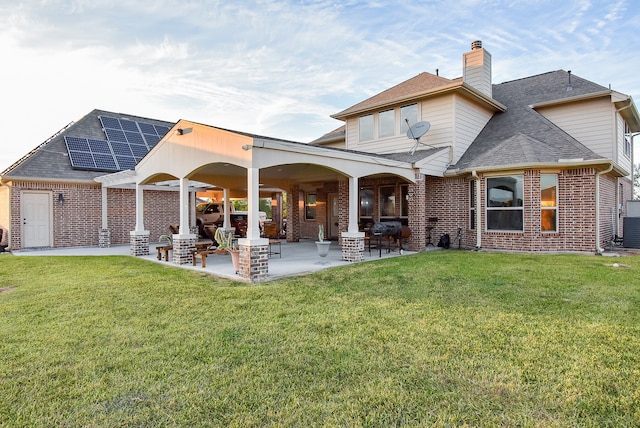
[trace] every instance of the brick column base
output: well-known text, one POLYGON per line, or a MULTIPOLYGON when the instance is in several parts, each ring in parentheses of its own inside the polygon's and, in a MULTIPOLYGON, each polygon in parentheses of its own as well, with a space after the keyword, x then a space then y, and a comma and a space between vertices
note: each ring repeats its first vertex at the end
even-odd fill
POLYGON ((133 256, 144 256, 150 254, 149 247, 149 231, 130 231, 130 254, 133 256))
POLYGON ((239 260, 239 265, 237 273, 240 277, 252 283, 261 282, 266 280, 268 275, 268 239, 259 239, 255 240, 243 239, 239 239, 239 246, 240 251, 239 260))
POLYGON ((99 232, 99 243, 98 241, 99 248, 106 248, 110 247, 111 242, 110 239, 110 230, 108 229, 100 229, 99 232))
POLYGON ((364 260, 364 232, 356 232, 354 233, 344 232, 341 234, 342 240, 342 260, 350 262, 360 262, 364 260))
POLYGON ((197 235, 193 234, 181 235, 183 234, 174 234, 172 247, 173 247, 172 255, 172 259, 173 263, 180 264, 186 264, 192 262, 192 253, 195 248, 195 244, 197 239, 197 235))

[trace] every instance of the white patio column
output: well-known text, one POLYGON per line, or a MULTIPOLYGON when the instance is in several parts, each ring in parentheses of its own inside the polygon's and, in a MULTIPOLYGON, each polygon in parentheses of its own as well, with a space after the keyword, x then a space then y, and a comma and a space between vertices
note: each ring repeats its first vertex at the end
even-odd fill
POLYGON ((241 277, 252 282, 259 282, 264 280, 268 274, 268 250, 269 240, 260 237, 258 210, 259 211, 259 168, 247 168, 247 178, 248 220, 247 237, 238 241, 240 251, 239 258, 239 269, 237 274, 241 277))
POLYGON ((185 264, 191 262, 192 258, 192 252, 195 248, 195 244, 197 239, 197 234, 192 234, 189 225, 190 204, 189 185, 189 179, 182 177, 180 180, 179 186, 180 190, 180 218, 179 233, 173 235, 173 240, 172 244, 173 250, 172 258, 174 263, 179 264, 185 264))
POLYGON ((231 204, 229 200, 229 193, 227 188, 223 188, 223 226, 224 230, 228 230, 231 226, 230 218, 231 204))
POLYGON ((101 216, 102 214, 101 221, 101 228, 103 229, 107 229, 108 227, 108 214, 107 216, 108 211, 107 192, 107 188, 102 183, 101 188, 102 197, 101 216))
POLYGON ((185 235, 190 233, 189 211, 189 193, 188 189, 189 181, 188 179, 183 177, 184 178, 180 178, 180 234, 185 235))
POLYGON ((98 243, 99 247, 102 248, 110 247, 110 232, 108 228, 108 209, 107 192, 107 188, 102 182, 101 187, 101 229, 99 230, 98 243))
POLYGON ((138 183, 136 183, 136 222, 135 231, 140 232, 144 231, 144 206, 143 187, 138 183))
POLYGON ((342 259, 346 261, 355 262, 359 262, 364 260, 364 232, 360 232, 358 226, 358 206, 359 202, 358 181, 358 177, 349 177, 348 181, 349 187, 349 191, 348 228, 347 232, 342 232, 341 236, 342 240, 342 259))
POLYGON ((259 168, 248 168, 247 173, 247 185, 248 193, 247 191, 248 205, 248 218, 247 239, 252 240, 260 238, 259 219, 259 168))
POLYGON ((348 232, 352 233, 359 232, 358 223, 358 210, 359 200, 358 181, 359 181, 358 177, 349 177, 349 211, 348 232))
POLYGON ((132 256, 141 256, 149 254, 149 231, 144 230, 144 209, 143 186, 136 182, 136 221, 135 230, 130 232, 130 251, 132 256))

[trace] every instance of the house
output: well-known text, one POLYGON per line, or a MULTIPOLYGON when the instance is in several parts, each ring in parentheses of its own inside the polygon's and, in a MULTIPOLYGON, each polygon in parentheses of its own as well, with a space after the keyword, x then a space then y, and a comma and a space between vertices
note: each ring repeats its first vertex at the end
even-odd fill
POLYGON ((435 237, 445 233, 455 236, 460 227, 463 246, 502 250, 600 252, 606 243, 623 234, 622 225, 626 201, 632 199, 632 149, 629 134, 640 128, 638 112, 631 97, 560 70, 498 84, 491 84, 491 56, 479 42, 473 42, 471 51, 463 54, 463 77, 450 80, 436 75, 423 73, 334 115, 346 124, 319 139, 313 144, 399 156, 410 151, 414 142, 407 135, 407 123, 430 122, 429 131, 419 140, 419 146, 429 148, 434 152, 413 164, 424 181, 424 204, 417 219, 408 218, 400 205, 392 212, 382 209, 384 201, 407 197, 402 182, 360 180, 361 206, 373 204, 366 216, 407 218, 415 234, 425 228, 435 237))
MULTIPOLYGON (((90 246, 130 243, 129 235, 135 224, 135 191, 127 187, 105 189, 94 179, 107 173, 131 169, 148 152, 173 125, 173 123, 95 109, 77 121, 66 126, 5 170, 0 176, 0 227, 7 231, 9 250, 19 250, 24 248, 90 246), (109 211, 102 212, 102 203, 109 200, 109 211), (108 231, 106 225, 108 215, 109 221, 108 231)), ((177 223, 178 207, 170 203, 172 198, 177 201, 177 190, 165 188, 161 190, 148 189, 148 226, 156 236, 167 233, 167 221, 177 223)))
POLYGON ((284 201, 279 192, 287 193, 287 241, 316 237, 318 225, 325 225, 327 236, 340 241, 344 260, 362 261, 366 229, 377 221, 399 221, 410 228, 409 248, 420 251, 444 234, 461 238, 453 246, 515 251, 556 251, 598 252, 617 235, 621 236, 625 202, 631 198, 632 149, 628 135, 640 130, 640 117, 631 97, 560 70, 493 85, 490 53, 477 41, 463 57, 462 77, 449 79, 425 72, 331 116, 345 124, 309 144, 277 139, 181 120, 175 124, 96 111, 52 137, 2 174, 0 225, 8 225, 10 249, 34 246, 99 245, 130 242, 133 255, 148 254, 150 242, 154 242, 170 222, 180 224, 180 233, 174 236, 173 262, 186 263, 197 238, 192 207, 196 192, 212 186, 223 191, 224 199, 243 193, 249 201, 247 236, 241 240, 240 278, 261 282, 268 274, 267 241, 260 236, 257 202, 263 188, 271 188, 272 205, 277 208, 284 201), (113 119, 118 121, 121 133, 139 131, 149 153, 143 153, 139 137, 130 134, 129 149, 140 149, 134 163, 119 163, 112 138, 122 138, 113 119), (39 234, 40 227, 21 224, 23 215, 38 220, 37 211, 49 219, 48 233, 39 234), (148 124, 165 127, 156 144, 149 144, 144 133, 148 124), (113 156, 107 168, 96 163, 106 144, 113 156), (93 165, 85 154, 92 154, 93 165))

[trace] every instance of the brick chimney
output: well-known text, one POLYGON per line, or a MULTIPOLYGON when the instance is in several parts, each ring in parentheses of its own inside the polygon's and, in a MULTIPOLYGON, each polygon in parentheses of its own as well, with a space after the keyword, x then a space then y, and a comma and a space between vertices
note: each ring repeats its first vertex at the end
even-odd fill
POLYGON ((474 41, 471 45, 471 51, 463 54, 463 81, 487 96, 492 98, 492 82, 491 59, 491 54, 483 48, 481 41, 474 41))

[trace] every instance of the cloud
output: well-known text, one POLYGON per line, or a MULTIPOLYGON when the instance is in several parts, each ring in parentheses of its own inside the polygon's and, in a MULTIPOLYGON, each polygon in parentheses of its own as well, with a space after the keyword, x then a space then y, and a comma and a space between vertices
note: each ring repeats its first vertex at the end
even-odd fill
POLYGON ((640 42, 638 7, 630 1, 536 0, 466 0, 458 2, 406 1, 262 0, 250 3, 215 0, 175 0, 115 2, 111 0, 49 0, 0 6, 0 49, 11 62, 0 69, 0 88, 5 99, 3 118, 20 130, 4 140, 0 156, 1 170, 69 122, 96 108, 173 121, 180 118, 259 134, 308 142, 341 125, 329 116, 425 70, 452 78, 462 75, 461 55, 478 38, 493 55, 494 83, 563 68, 588 79, 640 97, 640 86, 634 70, 640 66, 640 59, 631 55, 640 42))

